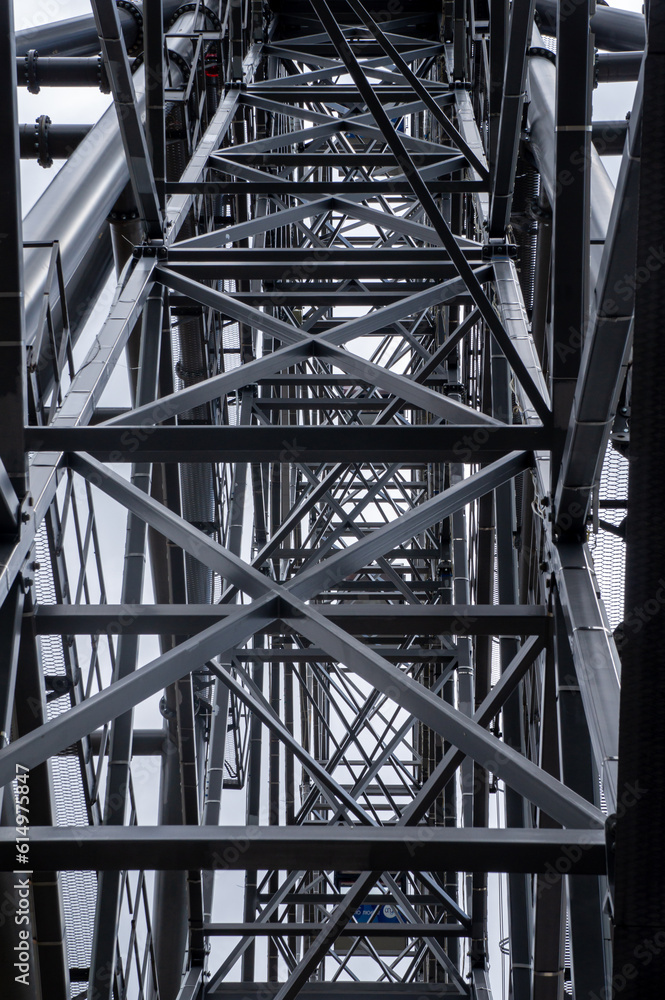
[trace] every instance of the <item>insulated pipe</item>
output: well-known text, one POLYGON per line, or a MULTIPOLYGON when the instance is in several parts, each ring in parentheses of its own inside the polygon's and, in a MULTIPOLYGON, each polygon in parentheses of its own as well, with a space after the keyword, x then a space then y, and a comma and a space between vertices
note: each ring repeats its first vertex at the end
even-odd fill
MULTIPOLYGON (((75 320, 86 315, 108 273, 111 257, 107 218, 129 179, 129 175, 115 108, 111 106, 86 136, 24 219, 23 226, 24 242, 51 242, 58 240, 71 317, 75 320)), ((25 256, 26 341, 29 346, 35 339, 49 267, 49 252, 44 249, 29 249, 25 256)), ((133 77, 140 111, 144 104, 144 72, 141 67, 133 77)), ((187 38, 173 38, 169 47, 185 57, 190 46, 187 38)), ((187 12, 177 23, 178 31, 184 34, 193 27, 194 15, 187 12)))
POLYGON ((110 93, 110 87, 101 54, 95 56, 77 57, 52 56, 42 57, 37 50, 31 50, 23 57, 16 57, 16 72, 17 86, 26 87, 30 93, 38 94, 41 87, 97 87, 104 93, 110 93))
MULTIPOLYGON (((530 130, 530 145, 540 173, 541 182, 550 205, 554 202, 556 185, 571 183, 573 170, 584 169, 584 158, 581 151, 577 162, 571 156, 571 168, 560 172, 555 178, 556 144, 555 111, 556 69, 550 59, 538 53, 538 47, 543 47, 539 31, 535 26, 532 41, 537 50, 530 54, 528 62, 528 84, 530 100, 528 111, 528 122, 530 130)), ((602 252, 602 243, 605 238, 614 197, 614 186, 608 175, 597 151, 592 147, 590 169, 591 173, 590 238, 591 242, 590 265, 590 289, 595 288, 602 252)))
MULTIPOLYGON (((78 274, 86 265, 90 249, 102 241, 109 242, 106 219, 129 178, 122 142, 118 128, 115 108, 111 106, 87 135, 24 219, 24 241, 47 242, 59 241, 65 283, 68 291, 68 304, 72 305, 69 286, 78 284, 78 274)), ((40 248, 26 251, 25 268, 26 333, 28 345, 35 339, 49 265, 49 252, 40 248)), ((143 70, 134 76, 138 99, 143 100, 143 70)), ((95 286, 99 288, 107 273, 98 276, 95 286)))
MULTIPOLYGON (((98 54, 100 47, 93 14, 88 14, 22 30, 16 33, 16 54, 23 57, 32 49, 37 49, 41 56, 64 55, 75 56, 98 54)), ((142 2, 134 3, 129 0, 124 0, 123 4, 118 4, 119 19, 128 52, 133 55, 142 42, 142 2)), ((182 0, 163 0, 164 17, 167 21, 182 4, 182 0)))
POLYGON ((599 155, 623 155, 625 142, 628 131, 628 120, 619 120, 617 121, 601 121, 592 123, 592 141, 599 155))
MULTIPOLYGON (((646 41, 644 16, 642 14, 603 6, 598 6, 590 21, 591 29, 595 36, 595 43, 599 48, 620 52, 643 49, 646 41)), ((555 35, 558 5, 557 0, 536 0, 536 8, 541 28, 544 33, 555 35)), ((573 10, 576 0, 560 0, 563 11, 568 6, 573 10)))
POLYGON ((75 124, 53 125, 48 117, 44 115, 37 119, 34 124, 19 124, 20 159, 36 159, 43 168, 51 167, 54 159, 67 159, 91 130, 94 127, 90 124, 75 124))
POLYGON ((644 54, 642 50, 637 51, 603 52, 596 54, 595 69, 595 83, 618 82, 637 82, 644 54))

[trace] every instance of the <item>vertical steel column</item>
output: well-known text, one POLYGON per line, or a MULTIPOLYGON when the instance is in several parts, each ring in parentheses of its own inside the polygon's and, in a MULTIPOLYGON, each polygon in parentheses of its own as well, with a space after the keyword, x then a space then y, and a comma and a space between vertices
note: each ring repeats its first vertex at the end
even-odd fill
POLYGON ((149 0, 143 6, 144 30, 146 117, 146 131, 147 145, 153 172, 160 211, 165 212, 166 150, 164 86, 164 42, 163 19, 163 0, 149 0))
MULTIPOLYGON (((540 874, 534 881, 534 924, 532 992, 533 1000, 559 1000, 563 994, 564 976, 564 936, 565 932, 563 878, 561 873, 549 873, 545 876, 540 874)), ((557 685, 555 651, 551 641, 546 655, 541 687, 540 734, 540 765, 556 777, 560 778, 559 741, 559 728, 557 714, 557 685)), ((560 825, 555 823, 540 810, 538 821, 539 829, 555 828, 560 825)))
MULTIPOLYGON (((101 871, 98 876, 97 902, 90 968, 89 989, 94 995, 111 998, 113 989, 117 938, 117 926, 124 874, 120 871, 101 871)), ((121 826, 125 824, 131 777, 130 763, 132 751, 133 720, 131 711, 115 720, 111 727, 104 816, 104 824, 121 826)), ((137 404, 153 401, 157 394, 164 289, 155 287, 147 300, 142 323, 137 392, 137 404)), ((147 527, 145 521, 130 512, 127 519, 124 568, 121 595, 122 604, 140 603, 142 599, 146 558, 147 527)), ((115 679, 123 678, 137 669, 140 636, 120 634, 117 647, 115 679)), ((150 464, 142 463, 132 466, 131 483, 146 493, 150 493, 151 473, 150 464)))
MULTIPOLYGON (((36 997, 40 996, 37 981, 48 984, 49 1000, 69 1000, 71 987, 67 957, 67 945, 60 876, 56 871, 35 872, 32 876, 31 936, 34 940, 33 953, 36 960, 30 978, 36 997)), ((21 630, 16 687, 16 724, 19 734, 32 732, 44 725, 47 715, 45 686, 37 643, 33 628, 33 605, 28 597, 25 602, 21 630)), ((29 822, 36 826, 55 826, 56 811, 53 787, 53 769, 50 760, 30 770, 29 778, 30 800, 29 822)), ((12 976, 9 984, 16 985, 12 976)))
MULTIPOLYGON (((625 611, 639 618, 638 627, 629 627, 622 653, 615 877, 615 926, 613 982, 622 977, 625 1000, 659 994, 665 979, 665 860, 662 835, 665 828, 665 729, 663 722, 665 687, 662 653, 665 643, 665 619, 659 599, 665 563, 665 536, 661 521, 664 480, 663 451, 665 447, 665 341, 661 333, 665 297, 662 280, 651 278, 637 284, 634 321, 625 611)), ((637 268, 644 264, 654 247, 660 247, 665 224, 665 187, 662 174, 665 151, 665 3, 654 0, 648 6, 644 84, 640 187, 638 203, 637 268)))
MULTIPOLYGON (((566 623, 557 594, 555 612, 557 675, 557 692, 560 738, 560 760, 563 779, 572 788, 591 802, 598 798, 598 772, 594 765, 592 749, 574 661, 566 631, 566 623)), ((575 996, 592 997, 594 992, 601 997, 606 987, 604 928, 609 922, 604 910, 607 883, 605 878, 582 875, 568 875, 566 883, 571 938, 573 987, 575 996)))
MULTIPOLYGON (((522 874, 508 874, 509 902, 511 980, 514 1000, 529 1000, 531 989, 532 951, 532 912, 530 904, 529 878, 522 874)), ((516 553, 514 548, 515 510, 515 484, 511 481, 495 489, 496 521, 496 550, 499 603, 515 603, 517 599, 516 553)), ((508 423, 512 422, 512 406, 510 372, 506 361, 492 337, 492 399, 494 416, 508 423)), ((522 690, 520 686, 507 700, 503 708, 502 721, 504 741, 518 751, 524 753, 524 739, 522 709, 522 690)), ((524 828, 530 826, 525 799, 511 787, 505 787, 506 826, 517 828, 524 828)), ((501 667, 504 671, 517 652, 517 640, 503 636, 500 641, 501 667)))
MULTIPOLYGON (((553 323, 550 353, 551 394, 554 428, 564 433, 568 427, 586 326, 589 285, 590 172, 591 158, 591 76, 593 69, 593 38, 589 31, 589 20, 593 0, 584 0, 573 5, 559 5, 557 26, 556 123, 556 169, 553 208, 553 246, 552 269, 553 323)), ((562 449, 556 444, 552 460, 553 485, 558 480, 562 449)))
POLYGON ((488 160, 493 177, 496 163, 499 128, 504 88, 504 80, 506 61, 506 41, 508 33, 509 12, 507 0, 489 0, 489 69, 490 73, 489 86, 488 129, 488 160))
MULTIPOLYGON (((494 495, 489 493, 481 497, 478 504, 477 549, 477 572, 475 599, 478 604, 492 604, 494 597, 495 560, 495 532, 494 495)), ((488 961, 488 877, 486 872, 473 872, 471 963, 473 969, 486 969, 488 961)), ((477 636, 474 643, 475 658, 474 691, 476 712, 491 690, 492 646, 492 636, 477 636)), ((489 827, 489 787, 490 777, 487 770, 474 763, 474 806, 473 813, 474 827, 489 827)), ((482 407, 484 412, 490 413, 492 409, 490 333, 483 330, 478 336, 484 340, 482 382, 482 407)))
POLYGON ((26 453, 23 428, 27 422, 25 336, 25 321, 23 291, 23 241, 21 211, 20 162, 16 87, 14 18, 12 3, 0 4, 0 85, 3 96, 0 106, 0 134, 3 138, 0 153, 0 297, 2 305, 2 323, 0 327, 0 425, 2 429, 2 444, 0 456, 17 495, 22 498, 28 487, 26 453))

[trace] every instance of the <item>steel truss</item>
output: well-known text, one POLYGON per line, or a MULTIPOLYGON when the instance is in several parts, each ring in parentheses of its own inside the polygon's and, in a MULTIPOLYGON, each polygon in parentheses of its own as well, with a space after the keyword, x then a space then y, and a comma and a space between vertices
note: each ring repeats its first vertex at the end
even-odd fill
POLYGON ((662 285, 638 277, 659 267, 663 182, 655 164, 662 132, 662 8, 652 3, 648 20, 589 3, 520 2, 366 3, 354 0, 193 3, 91 1, 92 16, 14 34, 10 5, 2 5, 2 178, 0 539, 1 725, 2 996, 49 1000, 149 1000, 465 996, 483 1000, 508 988, 513 1000, 659 995, 665 966, 662 862, 662 671, 654 657, 664 638, 659 603, 658 465, 646 408, 665 398, 649 373, 662 285), (587 545, 587 525, 600 522, 598 487, 611 433, 624 443, 633 333, 644 436, 633 441, 627 593, 644 611, 621 653, 632 672, 620 694, 620 662, 587 545), (114 105, 95 126, 18 126, 16 82, 35 92, 53 85, 101 86, 114 105), (630 122, 591 130, 593 72, 602 80, 640 79, 630 122), (19 156, 69 159, 32 211, 21 221, 19 156), (623 156, 616 193, 594 146, 623 156), (28 943, 11 913, 27 912, 28 943), (555 57, 535 25, 558 39, 555 57), (28 973, 13 972, 18 948, 28 973), (124 397, 117 373, 130 368, 124 397), (116 273, 110 306, 103 288, 116 273))

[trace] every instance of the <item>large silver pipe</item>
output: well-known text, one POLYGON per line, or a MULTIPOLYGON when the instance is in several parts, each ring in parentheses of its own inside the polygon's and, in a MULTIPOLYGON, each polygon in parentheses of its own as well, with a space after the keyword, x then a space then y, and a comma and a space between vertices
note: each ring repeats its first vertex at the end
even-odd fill
MULTIPOLYGON (((540 55, 530 55, 528 62, 528 85, 530 101, 528 115, 531 147, 540 173, 541 181, 549 202, 553 206, 557 186, 571 182, 575 171, 584 169, 585 165, 582 150, 578 159, 566 169, 560 169, 555 177, 556 154, 555 113, 556 69, 551 60, 540 55)), ((595 288, 602 252, 602 243, 606 237, 614 196, 614 186, 596 150, 592 146, 590 170, 591 174, 590 237, 591 241, 590 262, 590 288, 595 288)), ((542 38, 538 29, 534 26, 532 45, 543 47, 542 38)))
MULTIPOLYGON (((26 216, 23 223, 24 241, 50 243, 59 241, 65 283, 69 293, 70 285, 77 286, 80 271, 85 269, 88 256, 98 244, 106 243, 108 264, 110 261, 110 242, 106 219, 129 179, 115 108, 111 106, 83 140, 26 216)), ((28 346, 35 338, 49 267, 49 252, 42 249, 26 250, 25 273, 26 338, 28 346)), ((136 95, 143 99, 143 70, 135 75, 136 95)))
MULTIPOLYGON (((599 48, 614 51, 626 51, 643 49, 646 41, 645 22, 644 17, 641 13, 598 5, 591 19, 591 29, 595 36, 595 43, 599 48)), ((543 31, 548 34, 555 34, 558 7, 560 1, 563 13, 568 5, 573 9, 576 0, 536 0, 536 8, 543 31)))
MULTIPOLYGON (((26 55, 30 49, 37 49, 40 55, 90 55, 101 51, 93 14, 87 14, 21 30, 16 33, 16 53, 20 56, 26 55)), ((142 2, 135 2, 136 14, 119 7, 118 11, 121 28, 128 50, 132 50, 141 41, 142 31, 142 2)), ((163 0, 164 15, 167 20, 182 4, 181 0, 163 0)))
MULTIPOLYGON (((26 216, 23 223, 24 241, 51 243, 58 239, 70 308, 75 316, 88 309, 94 296, 110 273, 111 255, 107 218, 129 179, 127 166, 115 108, 111 106, 86 136, 26 216), (100 257, 107 266, 99 271, 100 257)), ((26 342, 29 346, 35 338, 48 273, 49 255, 47 250, 33 249, 26 252, 25 271, 26 342)), ((145 99, 144 69, 140 68, 133 76, 139 109, 144 113, 145 99)), ((182 34, 194 29, 195 14, 185 13, 175 27, 182 34)), ((183 37, 170 40, 168 47, 185 57, 189 43, 183 37)))

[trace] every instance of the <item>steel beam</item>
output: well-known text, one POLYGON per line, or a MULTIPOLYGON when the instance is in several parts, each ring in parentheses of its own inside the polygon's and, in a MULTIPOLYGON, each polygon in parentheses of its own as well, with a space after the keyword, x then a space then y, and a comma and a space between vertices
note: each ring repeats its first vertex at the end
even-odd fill
MULTIPOLYGON (((411 869, 415 858, 421 871, 438 870, 441 852, 445 850, 447 866, 470 871, 480 863, 490 871, 546 871, 565 851, 582 853, 574 868, 579 873, 594 874, 605 870, 603 830, 525 831, 435 829, 425 842, 419 830, 380 828, 309 828, 304 840, 301 828, 239 826, 210 828, 156 827, 126 827, 121 830, 99 827, 31 829, 31 849, 36 867, 60 870, 108 870, 118 868, 176 870, 193 866, 202 869, 229 870, 274 867, 286 870, 297 868, 368 871, 373 860, 383 870, 411 869)), ((15 850, 13 830, 0 830, 0 856, 4 867, 11 865, 15 850)))
POLYGON ((504 81, 501 100, 501 110, 498 129, 496 161, 494 165, 489 224, 489 238, 502 239, 510 217, 514 187, 514 180, 521 129, 527 61, 526 55, 527 45, 532 29, 535 0, 516 4, 511 7, 504 81))
POLYGON ((116 5, 110 0, 92 0, 92 6, 107 71, 109 77, 133 190, 150 239, 160 239, 162 235, 162 216, 154 177, 149 165, 150 161, 144 128, 138 113, 137 101, 116 5))
POLYGON ((28 488, 27 463, 23 431, 27 418, 27 400, 23 263, 23 232, 21 214, 20 162, 16 86, 14 70, 15 58, 14 22, 12 9, 8 7, 2 12, 0 24, 2 77, 0 83, 5 96, 0 113, 0 127, 4 138, 0 159, 0 187, 5 194, 0 204, 0 297, 3 303, 3 320, 0 338, 0 421, 5 430, 0 456, 15 492, 22 498, 28 488))
MULTIPOLYGON (((545 635, 549 627, 549 616, 544 606, 526 605, 503 606, 499 605, 409 606, 402 607, 397 617, 389 605, 342 605, 320 609, 322 614, 351 633, 381 636, 417 634, 458 634, 473 635, 532 634, 545 635)), ((202 630, 211 624, 236 615, 238 610, 228 605, 164 605, 136 604, 112 605, 38 605, 34 612, 34 624, 37 635, 114 634, 161 634, 167 631, 185 635, 202 630)), ((410 648, 403 655, 409 656, 410 648)))

